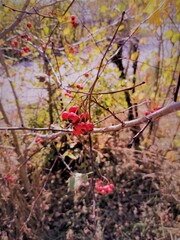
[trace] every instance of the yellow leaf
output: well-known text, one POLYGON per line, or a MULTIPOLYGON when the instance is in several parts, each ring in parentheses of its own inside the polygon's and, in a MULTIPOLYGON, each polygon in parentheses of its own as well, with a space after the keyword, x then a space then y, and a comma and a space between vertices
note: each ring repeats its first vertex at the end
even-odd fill
POLYGON ((47 26, 45 26, 43 30, 44 30, 45 34, 48 35, 49 33, 49 27, 47 26))
POLYGON ((176 43, 179 39, 180 38, 180 34, 178 33, 177 33, 173 35, 171 41, 173 42, 171 43, 176 43))
POLYGON ((166 30, 165 37, 168 38, 172 37, 173 33, 173 31, 172 30, 168 30, 167 32, 166 30))
POLYGON ((146 44, 147 40, 147 38, 141 38, 140 40, 140 44, 146 44))
POLYGON ((104 5, 100 7, 102 8, 99 10, 103 13, 105 13, 106 12, 108 8, 104 5))
POLYGON ((118 31, 122 31, 120 30, 124 29, 124 25, 120 25, 120 28, 119 26, 118 31))
POLYGON ((131 54, 131 59, 132 61, 136 61, 139 55, 139 51, 137 51, 131 54))
POLYGON ((70 17, 69 13, 68 15, 62 16, 58 16, 57 18, 60 23, 63 24, 68 22, 70 18, 70 17))
POLYGON ((66 27, 63 31, 63 35, 65 36, 69 34, 70 34, 71 30, 70 27, 66 27))

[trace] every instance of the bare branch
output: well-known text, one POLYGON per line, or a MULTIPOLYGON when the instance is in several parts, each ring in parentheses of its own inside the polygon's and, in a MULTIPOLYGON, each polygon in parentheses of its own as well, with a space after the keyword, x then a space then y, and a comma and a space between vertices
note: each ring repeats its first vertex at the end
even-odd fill
POLYGON ((180 102, 172 102, 167 106, 155 112, 148 115, 148 117, 145 116, 140 118, 129 121, 125 121, 123 127, 122 124, 120 124, 108 127, 95 129, 94 130, 95 133, 109 132, 114 131, 118 131, 124 128, 128 128, 133 127, 139 125, 143 123, 146 123, 149 118, 153 123, 156 119, 157 119, 161 117, 176 111, 180 110, 180 102))
MULTIPOLYGON (((124 121, 124 125, 120 124, 112 126, 101 128, 93 128, 95 129, 91 132, 94 133, 103 133, 107 132, 118 131, 125 128, 129 128, 135 126, 145 123, 147 123, 147 120, 151 119, 151 122, 153 122, 157 119, 166 115, 177 111, 180 110, 180 102, 172 102, 167 106, 155 112, 148 115, 148 117, 146 116, 136 119, 129 121, 124 121)), ((60 136, 68 134, 72 134, 72 129, 68 128, 69 129, 64 129, 59 127, 56 125, 51 125, 51 128, 38 128, 18 127, 0 127, 0 130, 6 130, 4 131, 10 130, 19 131, 17 130, 23 131, 21 130, 41 131, 57 131, 57 133, 49 134, 42 134, 30 133, 26 135, 38 136, 43 138, 46 139, 54 138, 60 136)))

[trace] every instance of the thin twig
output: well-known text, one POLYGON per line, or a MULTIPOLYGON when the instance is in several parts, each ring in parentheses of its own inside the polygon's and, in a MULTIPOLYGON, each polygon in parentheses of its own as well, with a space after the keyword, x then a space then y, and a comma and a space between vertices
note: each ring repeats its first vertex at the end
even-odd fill
POLYGON ((134 136, 128 144, 127 147, 130 148, 131 148, 135 140, 140 137, 140 136, 147 127, 151 122, 151 120, 152 119, 148 118, 148 121, 142 129, 134 136))
MULTIPOLYGON (((92 97, 94 95, 103 95, 114 94, 126 91, 131 90, 144 84, 146 83, 144 81, 140 83, 135 85, 134 86, 119 90, 106 92, 99 92, 93 93, 80 91, 69 90, 71 91, 71 92, 80 93, 86 95, 90 95, 91 93, 92 97)), ((68 90, 70 89, 63 88, 66 90, 68 90)))
POLYGON ((174 96, 174 102, 178 101, 177 100, 179 90, 180 86, 180 72, 179 74, 178 83, 177 84, 174 96))
POLYGON ((92 179, 92 213, 94 225, 94 237, 96 234, 96 206, 95 191, 95 178, 94 180, 95 174, 95 168, 93 156, 93 150, 92 141, 91 134, 89 134, 89 141, 90 157, 91 165, 93 174, 92 179))
POLYGON ((92 103, 93 101, 95 103, 106 111, 108 112, 117 120, 123 125, 121 126, 124 126, 124 122, 115 115, 115 113, 114 113, 107 107, 105 107, 99 103, 98 103, 96 99, 94 99, 96 98, 92 99, 92 103))
POLYGON ((45 188, 49 179, 51 173, 53 168, 55 165, 58 159, 58 157, 57 155, 50 169, 49 168, 49 172, 43 185, 39 193, 32 203, 29 215, 26 220, 22 226, 20 230, 20 232, 23 232, 23 230, 27 225, 28 221, 29 222, 34 211, 34 208, 37 201, 40 197, 43 192, 44 190, 45 192, 45 188))
MULTIPOLYGON (((119 23, 117 29, 116 27, 116 31, 115 31, 113 36, 107 48, 106 49, 106 50, 100 62, 100 65, 99 65, 97 74, 95 80, 90 88, 89 93, 90 96, 89 101, 89 106, 90 108, 91 97, 96 84, 100 76, 101 69, 103 65, 104 60, 114 40, 117 34, 118 30, 122 23, 124 19, 125 12, 122 12, 122 15, 119 23)), ((90 109, 89 110, 90 112, 90 109)))
POLYGON ((73 0, 69 5, 63 14, 64 17, 65 15, 68 11, 75 1, 76 0, 73 0))

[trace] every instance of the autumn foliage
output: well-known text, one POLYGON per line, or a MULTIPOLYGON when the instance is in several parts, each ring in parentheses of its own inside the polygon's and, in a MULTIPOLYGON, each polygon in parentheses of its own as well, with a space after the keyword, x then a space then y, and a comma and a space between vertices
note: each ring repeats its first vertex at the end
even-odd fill
POLYGON ((179 64, 180 20, 179 11, 179 1, 146 1, 121 1, 115 0, 73 1, 14 1, 9 0, 0 2, 0 71, 1 75, 0 84, 0 187, 0 239, 35 239, 52 239, 69 240, 73 239, 120 240, 156 240, 179 239, 179 198, 180 114, 179 89, 180 85, 179 64))

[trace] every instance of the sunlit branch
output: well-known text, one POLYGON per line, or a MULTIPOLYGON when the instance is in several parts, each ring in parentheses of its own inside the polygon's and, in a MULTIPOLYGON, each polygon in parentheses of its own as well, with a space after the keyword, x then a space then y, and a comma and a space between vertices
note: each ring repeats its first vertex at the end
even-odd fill
MULTIPOLYGON (((165 107, 146 116, 136 119, 129 121, 124 121, 124 125, 120 124, 106 127, 100 128, 93 128, 95 129, 91 132, 94 133, 103 133, 117 131, 121 130, 125 128, 129 128, 135 126, 140 125, 144 123, 147 123, 148 119, 150 119, 152 123, 153 122, 157 119, 166 115, 177 111, 180 110, 180 102, 173 102, 171 103, 165 107)), ((68 134, 72 134, 72 130, 71 128, 65 129, 61 128, 56 125, 53 125, 49 128, 38 128, 18 127, 0 127, 0 130, 6 130, 4 131, 10 130, 19 131, 23 130, 34 131, 57 131, 57 133, 49 134, 42 134, 32 133, 27 133, 27 135, 36 136, 43 137, 41 138, 48 139, 53 138, 64 135, 68 134)))

